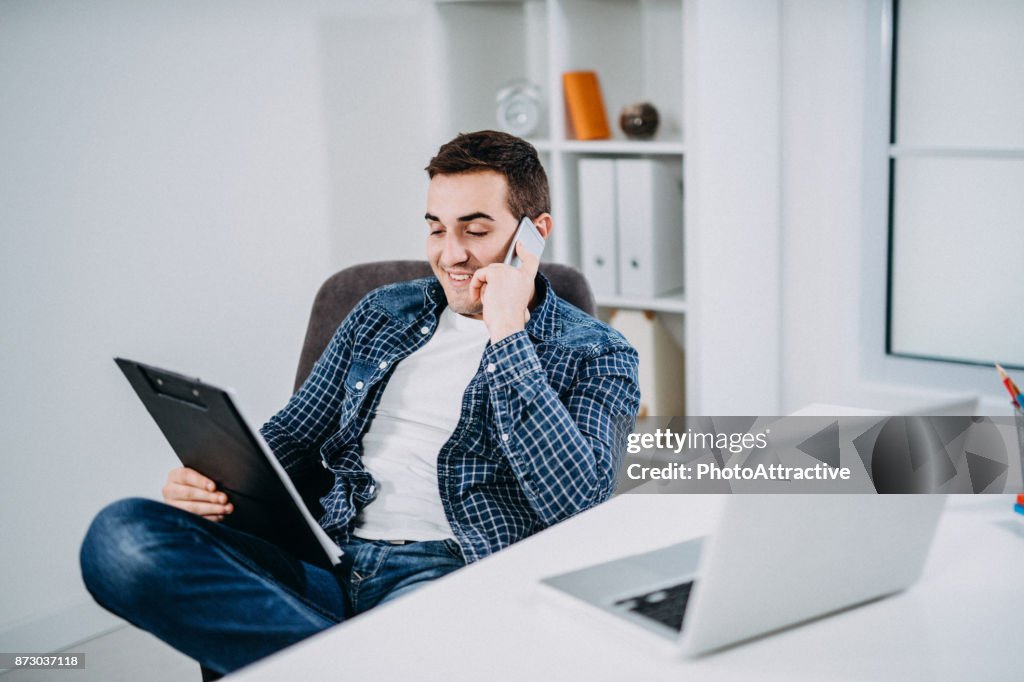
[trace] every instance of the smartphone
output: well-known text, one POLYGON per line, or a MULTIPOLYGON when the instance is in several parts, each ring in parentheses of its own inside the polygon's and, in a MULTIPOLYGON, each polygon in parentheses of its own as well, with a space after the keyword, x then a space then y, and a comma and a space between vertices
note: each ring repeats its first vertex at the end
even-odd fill
POLYGON ((543 252, 545 245, 545 240, 529 217, 524 216, 519 224, 509 250, 503 262, 517 268, 521 266, 522 262, 520 258, 516 256, 516 244, 520 241, 522 241, 526 249, 540 258, 543 252))

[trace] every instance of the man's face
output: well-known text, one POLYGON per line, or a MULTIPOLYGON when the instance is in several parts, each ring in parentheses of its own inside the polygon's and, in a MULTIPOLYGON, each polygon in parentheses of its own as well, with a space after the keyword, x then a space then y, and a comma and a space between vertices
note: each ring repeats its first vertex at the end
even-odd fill
POLYGON ((469 286, 475 270, 493 263, 503 261, 519 221, 511 212, 507 203, 507 182, 504 176, 495 171, 486 170, 452 175, 436 175, 431 180, 428 189, 426 218, 427 226, 427 256, 435 275, 443 286, 449 305, 453 311, 465 315, 481 317, 482 303, 470 303, 469 286))

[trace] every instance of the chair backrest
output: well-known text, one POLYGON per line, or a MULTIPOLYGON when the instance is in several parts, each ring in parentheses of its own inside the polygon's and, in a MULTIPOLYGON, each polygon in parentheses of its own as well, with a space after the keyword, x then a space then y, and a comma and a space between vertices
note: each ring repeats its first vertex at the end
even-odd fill
MULTIPOLYGON (((363 296, 375 288, 391 283, 426 277, 433 273, 427 261, 397 260, 366 263, 345 268, 326 280, 315 297, 296 374, 295 389, 304 381, 342 321, 363 296)), ((595 315, 596 307, 593 293, 582 273, 570 266, 553 263, 543 263, 539 269, 549 280, 557 295, 591 315, 595 315)))

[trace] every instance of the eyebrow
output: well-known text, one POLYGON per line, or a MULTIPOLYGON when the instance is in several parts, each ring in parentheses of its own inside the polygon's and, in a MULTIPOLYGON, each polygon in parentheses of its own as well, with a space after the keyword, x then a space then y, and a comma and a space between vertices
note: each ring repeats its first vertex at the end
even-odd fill
MULTIPOLYGON (((458 218, 457 221, 461 223, 471 222, 480 219, 484 219, 494 221, 493 217, 483 212, 478 211, 458 218)), ((441 222, 439 218, 428 212, 424 216, 427 221, 441 222)))

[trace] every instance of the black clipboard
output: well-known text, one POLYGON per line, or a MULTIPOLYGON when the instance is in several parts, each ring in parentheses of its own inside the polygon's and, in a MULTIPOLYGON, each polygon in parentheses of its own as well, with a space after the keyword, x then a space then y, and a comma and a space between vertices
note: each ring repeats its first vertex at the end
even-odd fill
POLYGON ((269 461, 273 456, 259 435, 254 433, 226 390, 180 374, 123 358, 113 358, 120 368, 182 463, 215 481, 218 489, 226 493, 235 510, 221 521, 227 526, 258 536, 287 550, 300 559, 329 569, 340 561, 340 550, 322 531, 318 534, 310 524, 317 524, 296 494, 289 491, 290 480, 286 483, 287 474, 269 461))

